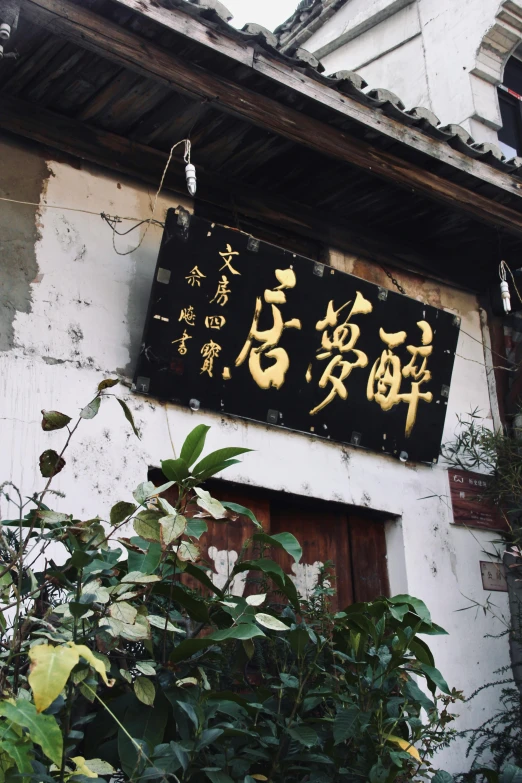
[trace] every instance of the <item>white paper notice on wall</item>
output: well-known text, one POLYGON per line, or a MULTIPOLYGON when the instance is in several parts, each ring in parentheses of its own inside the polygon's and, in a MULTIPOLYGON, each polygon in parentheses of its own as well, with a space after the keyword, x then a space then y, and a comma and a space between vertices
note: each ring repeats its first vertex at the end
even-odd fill
POLYGON ((500 592, 508 592, 505 570, 505 566, 501 563, 481 561, 480 566, 482 581, 484 590, 500 592))

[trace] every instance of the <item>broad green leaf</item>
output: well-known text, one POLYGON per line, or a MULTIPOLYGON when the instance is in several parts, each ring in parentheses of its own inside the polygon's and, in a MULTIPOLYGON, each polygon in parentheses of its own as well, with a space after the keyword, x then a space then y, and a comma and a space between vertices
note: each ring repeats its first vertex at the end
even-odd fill
POLYGON ((0 700, 0 716, 4 717, 28 731, 32 741, 41 746, 43 753, 55 764, 59 767, 62 761, 63 743, 61 731, 54 716, 41 714, 36 711, 35 705, 28 701, 19 699, 15 704, 0 700))
POLYGON ((245 516, 251 520, 256 527, 262 529, 262 525, 257 519, 253 512, 249 509, 239 504, 226 501, 223 501, 222 504, 226 509, 230 510, 239 515, 245 516))
POLYGON ((431 616, 429 611, 423 601, 407 594, 400 594, 389 599, 392 604, 407 604, 412 607, 414 611, 422 620, 428 624, 431 624, 431 616))
POLYGON ((280 620, 276 618, 271 615, 264 613, 257 613, 255 616, 255 620, 264 627, 274 631, 288 631, 289 627, 284 623, 280 620))
POLYGON ((207 434, 210 428, 208 425, 200 424, 193 429, 186 438, 181 450, 180 457, 185 462, 188 467, 192 466, 200 456, 203 450, 207 434))
POLYGON ((235 464, 240 464, 242 461, 234 459, 229 459, 212 467, 207 469, 202 473, 198 474, 197 478, 198 478, 200 482, 205 481, 209 478, 223 471, 229 467, 235 464))
POLYGON ((97 396, 87 405, 83 408, 79 416, 84 419, 91 419, 95 417, 98 413, 100 408, 101 401, 101 397, 97 396))
POLYGON ((401 623, 405 615, 410 611, 410 607, 406 605, 393 605, 393 603, 390 607, 390 612, 393 617, 401 623))
POLYGON ((24 775, 29 775, 33 776, 33 768, 31 762, 31 752, 32 748, 31 744, 27 743, 14 742, 5 739, 0 741, 0 750, 8 754, 13 761, 17 772, 24 775))
POLYGON ((183 635, 187 634, 185 630, 177 627, 171 622, 165 618, 158 615, 148 615, 147 618, 150 624, 155 627, 161 630, 165 630, 171 632, 183 635))
POLYGON ((222 771, 214 770, 205 770, 206 775, 212 783, 234 783, 233 779, 226 773, 222 771))
POLYGON ((91 771, 99 775, 110 775, 115 774, 116 770, 107 762, 98 758, 85 760, 85 763, 91 771))
POLYGON ((137 615, 137 609, 130 604, 122 600, 112 605, 109 610, 110 616, 118 621, 126 623, 133 624, 137 615))
POLYGON ((386 738, 387 741, 393 743, 397 745, 405 752, 412 756, 416 761, 420 762, 421 760, 418 750, 410 743, 402 738, 392 735, 388 735, 386 738))
POLYGON ((161 461, 162 471, 166 478, 179 484, 181 484, 190 474, 188 467, 185 461, 181 459, 161 461))
POLYGON ((160 543, 149 543, 142 540, 141 546, 146 550, 143 552, 137 552, 130 550, 128 553, 128 566, 129 572, 140 572, 145 575, 154 574, 161 560, 162 554, 160 543))
MULTIPOLYGON (((209 640, 220 641, 231 639, 245 640, 260 636, 266 636, 263 632, 253 624, 247 623, 241 623, 240 625, 218 631, 212 634, 208 638, 209 640)), ((286 625, 285 628, 287 630, 286 625)))
POLYGON ((260 594, 247 596, 245 600, 248 605, 253 606, 259 606, 263 604, 267 597, 265 592, 265 594, 260 594))
POLYGON ((137 571, 135 572, 130 572, 124 576, 121 580, 122 583, 128 583, 147 584, 161 581, 161 578, 157 574, 147 575, 137 571))
POLYGON ((114 526, 119 524, 133 514, 137 507, 134 504, 123 501, 120 501, 113 506, 110 513, 110 523, 114 526))
POLYGON ((134 691, 139 701, 148 706, 152 706, 154 702, 156 693, 154 685, 152 681, 143 676, 139 676, 134 683, 134 691))
POLYGON ((158 585, 158 591, 165 587, 164 595, 168 596, 172 595, 173 600, 180 604, 186 611, 190 617, 198 622, 208 623, 210 620, 207 606, 207 602, 181 586, 163 585, 158 585))
POLYGON ((430 666, 434 666, 434 657, 428 645, 421 639, 417 637, 415 637, 407 643, 410 650, 415 656, 419 662, 424 663, 430 666))
POLYGON ((186 541, 182 541, 179 546, 177 550, 177 557, 182 561, 188 561, 195 562, 199 558, 200 554, 200 550, 196 545, 186 541))
POLYGON ((187 660, 197 653, 212 646, 215 642, 211 640, 208 638, 198 638, 182 641, 173 651, 170 655, 170 660, 174 663, 187 660))
POLYGON ((124 413, 125 417, 130 424, 132 428, 134 433, 139 440, 141 437, 140 433, 135 424, 133 416, 125 401, 120 398, 116 397, 116 398, 122 409, 124 413))
POLYGON ((273 535, 269 535, 265 533, 257 533, 253 535, 254 540, 263 542, 271 546, 275 546, 285 551, 298 563, 302 556, 302 549, 298 541, 294 535, 288 532, 285 532, 273 535))
POLYGON ((102 391, 106 389, 107 388, 111 388, 117 385, 120 381, 117 379, 104 379, 99 383, 98 387, 98 391, 102 391))
POLYGON ((451 694, 449 687, 439 670, 432 666, 422 663, 420 665, 420 669, 426 676, 428 682, 428 686, 433 693, 436 686, 443 692, 449 695, 451 694))
POLYGON ((440 769, 432 778, 431 783, 454 783, 454 777, 448 773, 440 769))
POLYGON ((42 429, 45 431, 59 430, 67 426, 72 418, 57 411, 50 411, 42 410, 42 429))
POLYGON ((167 547, 174 541, 178 539, 185 531, 187 526, 187 522, 184 516, 178 514, 176 515, 169 515, 159 519, 160 533, 160 539, 162 546, 167 547))
POLYGON ((414 680, 410 679, 406 684, 404 689, 405 693, 409 698, 411 700, 419 703, 428 713, 434 709, 435 705, 421 689, 414 680))
POLYGON ((121 637, 130 641, 139 641, 151 638, 150 626, 147 619, 138 615, 134 624, 130 624, 120 623, 121 627, 120 633, 121 637))
POLYGON ((309 636, 305 628, 296 628, 289 633, 287 638, 289 642, 292 649, 296 655, 301 656, 305 650, 309 640, 309 636))
POLYGON ((73 667, 78 663, 79 653, 74 649, 68 646, 60 646, 54 647, 48 644, 33 646, 28 653, 31 663, 30 672, 28 678, 33 694, 36 707, 39 713, 45 710, 58 697, 65 686, 73 667))
POLYGON ((155 668, 148 662, 140 661, 136 663, 136 669, 142 674, 149 676, 155 676, 156 672, 155 668))
POLYGON ((46 450, 40 455, 39 462, 40 470, 42 477, 49 478, 59 473, 65 465, 65 460, 58 455, 56 451, 52 450, 46 450))
POLYGON ((336 714, 333 726, 333 734, 335 746, 346 740, 354 736, 358 715, 359 717, 359 707, 350 707, 347 709, 342 709, 336 714))
POLYGON ((43 521, 45 525, 53 526, 57 525, 61 525, 66 522, 69 523, 71 522, 71 516, 64 513, 47 510, 38 510, 38 517, 43 521))
POLYGON ((318 744, 319 740, 318 736, 314 729, 306 725, 300 724, 287 729, 289 735, 306 747, 310 748, 318 744))
POLYGON ((156 486, 152 482, 148 481, 139 484, 132 494, 137 503, 141 505, 149 498, 155 495, 157 490, 156 486))
POLYGON ((210 493, 204 490, 199 487, 195 487, 194 490, 198 496, 197 505, 203 509, 215 519, 222 519, 226 517, 227 511, 220 501, 211 497, 210 493))
POLYGON ((161 517, 161 512, 146 510, 139 512, 139 515, 133 519, 133 527, 138 536, 149 542, 156 543, 160 541, 160 526, 159 521, 161 517))
POLYGON ((522 770, 520 767, 510 764, 506 764, 503 768, 501 774, 499 783, 522 783, 522 770))
POLYGON ((220 449, 209 454, 198 463, 193 470, 193 474, 197 475, 205 473, 207 470, 212 469, 222 464, 230 459, 253 450, 240 447, 230 447, 220 449))
POLYGON ((204 533, 208 531, 208 526, 205 520, 192 518, 187 521, 186 535, 194 538, 199 539, 204 533))

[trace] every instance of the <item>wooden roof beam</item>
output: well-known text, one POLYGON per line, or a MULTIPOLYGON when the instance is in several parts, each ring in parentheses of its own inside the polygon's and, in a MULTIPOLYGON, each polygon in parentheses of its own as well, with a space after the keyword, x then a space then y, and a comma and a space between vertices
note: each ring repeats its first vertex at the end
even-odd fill
MULTIPOLYGON (((345 222, 339 224, 329 215, 302 204, 282 199, 261 197, 255 188, 247 187, 216 175, 208 174, 198 167, 198 201, 203 201, 250 218, 294 236, 308 237, 321 245, 332 247, 384 264, 410 269, 423 270, 436 277, 437 259, 431 258, 429 253, 416 254, 414 249, 383 236, 378 239, 349 228, 345 222)), ((34 105, 3 93, 0 117, 0 129, 7 131, 117 172, 131 176, 157 187, 167 160, 167 154, 117 135, 40 107, 36 123, 34 105)), ((164 182, 164 188, 186 196, 186 187, 184 163, 173 157, 164 182)))
POLYGON ((254 42, 248 43, 242 35, 232 27, 228 30, 215 27, 194 18, 194 10, 185 2, 180 2, 180 8, 167 9, 150 0, 114 0, 119 5, 134 12, 142 17, 192 41, 200 44, 254 70, 269 79, 320 105, 331 109, 351 120, 459 170, 515 195, 522 196, 522 190, 510 174, 496 169, 489 164, 472 158, 453 148, 445 141, 434 139, 415 127, 407 127, 401 122, 370 106, 366 105, 295 68, 291 64, 264 51, 254 42))
MULTIPOLYGON (((67 0, 24 0, 22 14, 38 25, 122 66, 200 101, 210 101, 216 107, 227 113, 328 157, 348 163, 383 179, 417 192, 464 212, 483 222, 496 225, 522 237, 522 213, 440 177, 360 140, 355 139, 338 129, 236 83, 216 75, 173 54, 92 12, 67 0)), ((193 156, 197 163, 197 150, 193 156)))

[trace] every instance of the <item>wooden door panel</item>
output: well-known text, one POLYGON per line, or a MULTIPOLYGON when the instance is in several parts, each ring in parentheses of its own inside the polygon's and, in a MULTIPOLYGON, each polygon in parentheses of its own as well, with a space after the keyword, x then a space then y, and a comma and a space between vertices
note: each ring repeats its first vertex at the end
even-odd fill
POLYGON ((350 516, 350 537, 353 575, 354 597, 355 602, 371 601, 381 596, 389 596, 389 587, 386 551, 385 529, 383 523, 366 518, 350 516))
POLYGON ((278 501, 271 503, 271 534, 289 532, 294 534, 302 546, 303 554, 300 564, 295 564, 291 557, 279 549, 274 549, 272 555, 287 574, 306 578, 302 568, 308 566, 308 576, 310 580, 315 580, 317 572, 317 564, 333 560, 336 579, 334 586, 338 593, 332 600, 332 611, 347 605, 353 602, 349 542, 348 525, 345 513, 325 504, 301 503, 293 500, 288 503, 278 501))

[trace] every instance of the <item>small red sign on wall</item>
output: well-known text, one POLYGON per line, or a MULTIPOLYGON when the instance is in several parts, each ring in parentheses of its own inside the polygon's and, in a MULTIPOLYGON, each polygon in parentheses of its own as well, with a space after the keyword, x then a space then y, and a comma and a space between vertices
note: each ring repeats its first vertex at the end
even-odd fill
POLYGON ((457 469, 448 470, 454 524, 492 530, 508 531, 508 526, 501 510, 489 500, 483 497, 484 490, 488 487, 488 476, 479 473, 457 469))

